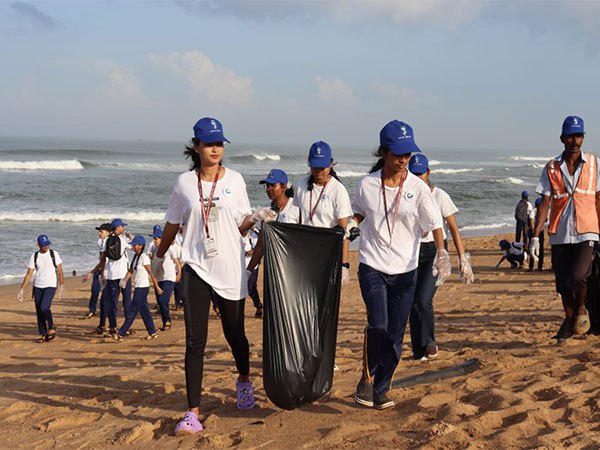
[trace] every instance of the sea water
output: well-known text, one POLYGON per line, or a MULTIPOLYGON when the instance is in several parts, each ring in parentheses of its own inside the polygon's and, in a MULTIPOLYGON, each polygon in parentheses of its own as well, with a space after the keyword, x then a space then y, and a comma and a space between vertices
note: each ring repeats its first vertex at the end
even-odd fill
MULTIPOLYGON (((19 282, 26 271, 27 258, 37 249, 35 238, 42 233, 50 237, 54 249, 60 252, 65 273, 88 270, 98 262, 96 226, 119 217, 129 224, 128 231, 148 237, 154 224, 164 225, 164 216, 174 182, 178 174, 189 169, 189 161, 182 156, 186 142, 160 142, 0 137, 0 284, 19 282)), ((459 209, 457 220, 463 236, 487 235, 512 230, 514 226, 514 208, 523 190, 529 191, 531 202, 535 199, 534 189, 544 164, 553 155, 509 151, 482 151, 446 148, 426 150, 432 171, 430 181, 448 192, 459 209)), ((257 207, 269 203, 263 185, 258 184, 272 168, 283 169, 294 183, 308 174, 307 158, 309 145, 244 145, 235 143, 226 146, 224 165, 240 172, 244 176, 251 205, 257 207)), ((352 198, 359 181, 376 161, 373 148, 334 148, 335 169, 352 198)))

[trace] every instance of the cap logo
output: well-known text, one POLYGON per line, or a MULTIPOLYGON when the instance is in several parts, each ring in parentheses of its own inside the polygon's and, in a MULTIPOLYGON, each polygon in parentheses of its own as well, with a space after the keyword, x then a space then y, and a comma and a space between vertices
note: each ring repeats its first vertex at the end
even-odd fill
POLYGON ((419 160, 418 156, 415 156, 414 161, 416 164, 419 164, 419 160))
POLYGON ((573 123, 574 125, 578 125, 578 121, 576 117, 573 118, 573 123))
POLYGON ((268 178, 270 178, 274 176, 273 171, 274 170, 271 170, 268 175, 268 178))
POLYGON ((318 147, 316 149, 317 154, 320 155, 321 153, 321 149, 322 148, 318 147))
POLYGON ((407 130, 405 126, 401 126, 401 128, 400 128, 402 132, 404 137, 408 136, 407 135, 407 130))
POLYGON ((218 129, 218 127, 215 121, 216 120, 211 120, 211 125, 212 125, 214 129, 218 129))

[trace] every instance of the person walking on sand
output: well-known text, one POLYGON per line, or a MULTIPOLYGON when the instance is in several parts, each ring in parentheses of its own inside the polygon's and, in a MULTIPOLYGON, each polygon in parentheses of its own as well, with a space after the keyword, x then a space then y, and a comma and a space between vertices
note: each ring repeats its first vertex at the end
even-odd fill
POLYGON ((396 404, 386 395, 391 386, 392 377, 400 359, 404 333, 413 301, 417 280, 420 239, 422 232, 432 232, 437 252, 432 265, 433 275, 438 275, 437 284, 442 284, 450 274, 451 268, 448 254, 444 247, 442 227, 442 217, 429 187, 406 169, 412 153, 421 153, 414 140, 412 127, 403 122, 394 119, 380 131, 380 145, 377 154, 380 158, 367 176, 360 180, 352 205, 354 216, 345 228, 345 237, 351 237, 360 222, 364 222, 360 238, 358 276, 362 296, 366 306, 368 325, 365 331, 366 340, 363 357, 363 372, 354 397, 357 403, 378 409, 386 409, 396 404))
POLYGON ((105 240, 110 234, 112 230, 110 223, 104 223, 95 229, 98 230, 98 244, 99 262, 89 273, 83 276, 82 281, 84 283, 88 281, 93 275, 93 279, 91 289, 91 294, 88 306, 88 313, 82 317, 85 319, 90 319, 96 314, 97 308, 97 303, 102 286, 100 281, 101 277, 100 271, 102 255, 102 248, 105 240))
MULTIPOLYGON (((534 258, 534 257, 530 255, 529 262, 529 267, 528 272, 533 271, 533 268, 537 260, 538 271, 543 271, 544 253, 544 231, 542 227, 539 236, 539 256, 534 258)), ((533 209, 529 216, 529 223, 530 237, 532 237, 535 229, 538 216, 538 212, 539 206, 541 202, 541 198, 536 198, 533 209)), ((547 222, 547 217, 541 218, 539 219, 544 221, 544 226, 547 222)))
MULTIPOLYGON (((537 214, 542 218, 549 214, 549 223, 548 230, 552 262, 555 274, 556 291, 560 294, 565 313, 565 317, 555 337, 559 343, 569 338, 574 334, 579 335, 585 334, 591 326, 585 304, 587 289, 587 279, 591 273, 594 245, 599 239, 600 193, 600 170, 596 156, 582 151, 582 147, 585 135, 583 119, 576 116, 568 116, 563 123, 560 139, 564 147, 563 152, 548 162, 542 171, 536 191, 542 197, 537 214)), ((530 251, 533 257, 539 257, 539 238, 545 222, 538 219, 530 245, 530 251)))
MULTIPOLYGON (((309 150, 308 162, 311 174, 303 179, 298 183, 294 197, 294 205, 299 208, 299 224, 321 227, 332 228, 339 225, 343 228, 347 225, 352 215, 352 209, 349 195, 344 185, 340 182, 334 169, 334 161, 331 147, 325 142, 319 141, 312 144, 309 150)), ((349 281, 349 264, 348 259, 349 241, 344 238, 342 257, 342 286, 346 285, 349 281)))
POLYGON ((51 242, 47 235, 42 234, 37 237, 37 244, 40 250, 33 253, 29 259, 27 272, 22 283, 17 296, 18 301, 22 302, 24 298, 24 290, 32 277, 34 275, 33 286, 33 296, 35 305, 39 335, 37 342, 40 343, 53 340, 56 335, 56 329, 53 320, 51 309, 52 302, 56 291, 58 277, 58 300, 62 299, 64 292, 64 277, 62 267, 62 260, 58 252, 50 249, 51 242))
MULTIPOLYGON (((171 329, 172 320, 169 311, 169 304, 171 296, 173 292, 175 283, 179 281, 181 274, 180 251, 179 247, 174 241, 170 246, 162 259, 154 257, 152 262, 153 274, 158 281, 161 291, 160 295, 156 295, 162 320, 163 326, 159 329, 162 331, 167 331, 171 329)), ((158 250, 162 241, 163 231, 155 228, 152 236, 156 251, 158 250)))
POLYGON ((111 222, 112 233, 106 239, 103 244, 102 250, 101 269, 102 273, 106 270, 106 285, 104 289, 108 291, 106 299, 107 307, 107 313, 109 321, 109 332, 112 336, 117 333, 117 317, 119 293, 121 293, 123 298, 123 307, 125 316, 131 302, 131 282, 129 279, 124 288, 120 286, 121 280, 126 277, 128 268, 128 262, 127 249, 131 247, 129 243, 133 236, 125 231, 126 224, 119 217, 111 222))
POLYGON ((529 231, 528 228, 528 219, 531 212, 533 208, 531 204, 528 200, 528 191, 522 191, 521 196, 521 200, 516 204, 515 211, 516 228, 515 239, 516 242, 523 242, 526 247, 527 245, 529 231), (521 235, 523 235, 523 241, 521 241, 521 235))
MULTIPOLYGON (((432 270, 433 261, 437 251, 432 233, 430 232, 422 236, 420 246, 417 280, 414 299, 409 318, 413 359, 425 361, 438 356, 438 348, 435 337, 435 317, 433 305, 433 301, 437 288, 437 277, 433 275, 432 270)), ((446 192, 430 183, 430 172, 428 160, 424 154, 419 153, 411 156, 408 167, 409 171, 424 181, 429 187, 444 220, 442 230, 444 242, 446 243, 447 236, 451 234, 459 259, 460 274, 463 283, 473 283, 474 277, 470 262, 470 255, 465 252, 461 235, 459 231, 455 215, 458 209, 446 192)))
POLYGON ((247 295, 247 279, 241 235, 250 229, 256 222, 273 220, 276 215, 270 208, 261 208, 252 215, 244 181, 241 174, 222 165, 225 139, 221 122, 212 118, 202 118, 195 124, 193 140, 183 153, 192 160, 191 170, 180 175, 176 180, 167 210, 162 239, 154 259, 162 260, 178 232, 179 224, 186 223, 182 244, 181 257, 184 264, 182 271, 182 293, 184 300, 184 315, 186 327, 186 347, 185 364, 188 411, 175 428, 175 436, 199 433, 203 428, 198 418, 202 387, 204 352, 207 338, 209 310, 212 296, 217 296, 223 332, 233 354, 238 374, 236 384, 238 409, 245 410, 253 408, 255 404, 249 365, 249 347, 244 328, 244 299, 247 295))
POLYGON ((116 341, 121 341, 125 335, 129 334, 130 329, 139 311, 140 312, 149 336, 143 339, 153 339, 158 337, 154 324, 147 300, 151 280, 157 295, 161 295, 162 291, 156 279, 152 274, 149 257, 144 252, 146 241, 143 236, 136 235, 130 244, 135 254, 126 276, 121 282, 119 286, 124 287, 130 278, 133 277, 135 289, 132 301, 126 315, 123 325, 113 337, 116 341))

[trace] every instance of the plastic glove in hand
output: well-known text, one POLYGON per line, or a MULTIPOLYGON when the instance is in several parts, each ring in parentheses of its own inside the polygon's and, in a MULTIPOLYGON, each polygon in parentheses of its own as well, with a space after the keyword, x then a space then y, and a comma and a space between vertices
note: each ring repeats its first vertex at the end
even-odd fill
POLYGON ((344 228, 344 239, 349 239, 347 240, 354 241, 360 234, 360 230, 358 227, 358 223, 353 219, 349 221, 349 222, 344 228))
POLYGON ((451 274, 451 267, 450 258, 447 250, 443 249, 438 249, 433 262, 432 270, 433 276, 437 276, 436 286, 442 285, 445 281, 451 274))
POLYGON ((349 282, 350 279, 349 274, 349 269, 345 267, 342 268, 341 281, 342 287, 346 286, 349 282))
POLYGON ((122 290, 123 289, 126 287, 128 279, 124 278, 119 282, 119 286, 122 290))
POLYGON ((18 293, 17 298, 19 302, 23 302, 24 294, 24 290, 22 289, 20 289, 18 293))
POLYGON ((277 213, 269 207, 264 207, 259 209, 253 213, 250 220, 254 223, 262 221, 266 222, 270 222, 276 219, 277 213))
POLYGON ((474 276, 471 265, 470 260, 470 253, 465 253, 460 256, 459 262, 461 281, 466 284, 474 283, 474 276))
POLYGON ((59 286, 58 293, 58 300, 62 299, 64 295, 65 288, 64 284, 62 284, 59 286))
POLYGON ((539 237, 532 237, 530 241, 529 247, 529 251, 530 255, 533 259, 534 263, 538 263, 537 262, 539 258, 539 237))

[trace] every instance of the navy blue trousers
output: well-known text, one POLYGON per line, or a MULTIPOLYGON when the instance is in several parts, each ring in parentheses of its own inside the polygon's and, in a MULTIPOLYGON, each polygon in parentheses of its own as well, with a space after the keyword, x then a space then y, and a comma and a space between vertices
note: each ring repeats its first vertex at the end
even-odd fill
POLYGON ((518 242, 522 242, 526 245, 528 241, 527 224, 526 222, 517 220, 516 223, 516 228, 515 241, 518 242), (521 233, 523 236, 523 241, 521 241, 521 233))
POLYGON ((97 310, 97 303, 99 295, 101 289, 100 280, 100 276, 101 270, 97 270, 93 275, 93 279, 91 289, 91 294, 89 302, 89 312, 95 313, 97 310))
POLYGON ((56 291, 56 287, 38 288, 34 287, 33 291, 38 325, 38 330, 40 335, 46 335, 50 329, 54 329, 54 325, 51 310, 52 301, 56 291))
POLYGON ((171 318, 169 312, 169 304, 170 298, 173 292, 175 283, 172 281, 166 281, 166 280, 158 283, 163 292, 161 295, 159 295, 157 300, 159 305, 163 326, 167 323, 171 323, 171 318))
POLYGON ((126 317, 124 323, 118 332, 123 337, 132 325, 139 311, 140 313, 147 331, 151 335, 157 332, 156 331, 153 319, 147 300, 149 289, 149 287, 135 288, 132 301, 125 315, 126 317))
POLYGON ((174 296, 175 306, 179 307, 183 305, 183 303, 181 293, 181 279, 180 281, 175 283, 174 286, 174 296))
POLYGON ((417 281, 413 303, 410 314, 410 327, 411 341, 414 359, 419 359, 425 355, 425 350, 426 346, 436 346, 435 333, 435 321, 433 303, 433 298, 437 290, 435 284, 437 277, 432 275, 432 268, 437 249, 434 242, 420 243, 419 263, 417 271, 417 281))
POLYGON ((108 291, 105 301, 107 305, 109 325, 110 329, 116 329, 117 325, 117 315, 119 292, 121 292, 123 299, 123 307, 125 315, 127 314, 131 301, 131 279, 130 277, 125 288, 119 288, 120 279, 116 280, 107 280, 106 283, 105 291, 108 291))
POLYGON ((380 272, 365 264, 360 263, 358 274, 362 296, 366 306, 368 322, 367 333, 367 374, 374 378, 374 393, 381 394, 387 392, 390 388, 393 375, 400 359, 402 343, 414 296, 417 279, 417 269, 403 274, 390 275, 380 272))

